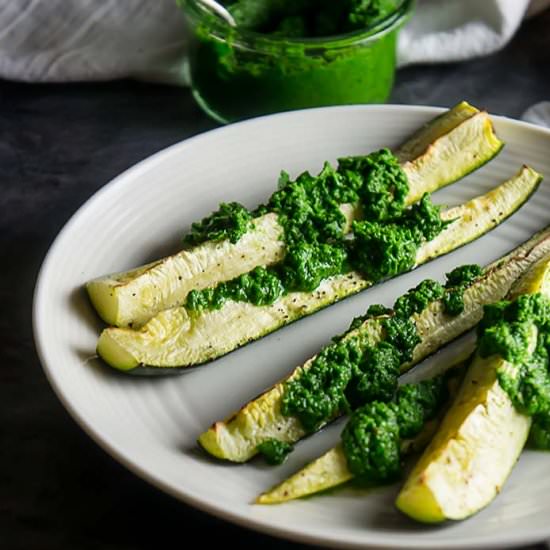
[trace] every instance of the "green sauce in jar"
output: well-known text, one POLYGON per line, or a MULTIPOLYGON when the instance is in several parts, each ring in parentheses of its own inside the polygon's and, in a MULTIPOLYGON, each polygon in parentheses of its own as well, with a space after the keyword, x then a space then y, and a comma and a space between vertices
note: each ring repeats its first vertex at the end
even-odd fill
POLYGON ((412 9, 413 0, 374 0, 370 2, 314 0, 267 0, 261 1, 243 0, 223 2, 238 22, 238 26, 233 28, 204 9, 197 0, 179 0, 187 15, 192 29, 190 48, 190 77, 195 98, 206 111, 219 121, 228 122, 263 114, 302 108, 340 104, 376 103, 385 101, 391 91, 395 69, 396 33, 412 9))

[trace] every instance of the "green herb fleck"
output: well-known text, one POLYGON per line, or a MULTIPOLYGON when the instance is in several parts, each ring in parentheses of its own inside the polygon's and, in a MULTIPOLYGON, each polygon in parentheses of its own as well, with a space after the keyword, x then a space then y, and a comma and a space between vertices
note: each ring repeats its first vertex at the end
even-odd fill
POLYGON ((483 274, 483 268, 476 264, 464 264, 454 269, 450 272, 446 274, 446 288, 451 288, 464 285, 464 284, 468 285, 481 275, 483 274))
MULTIPOLYGON (((364 315, 358 316, 353 319, 348 329, 348 332, 358 329, 366 320, 376 317, 392 313, 392 309, 387 307, 380 304, 372 304, 364 315)), ((337 340, 341 338, 338 336, 337 340)))

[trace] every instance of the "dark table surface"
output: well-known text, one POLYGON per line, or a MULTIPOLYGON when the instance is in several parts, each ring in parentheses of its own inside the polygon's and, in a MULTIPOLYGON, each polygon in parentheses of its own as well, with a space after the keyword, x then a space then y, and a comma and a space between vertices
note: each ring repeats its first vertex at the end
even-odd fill
MULTIPOLYGON (((138 161, 171 144, 217 126, 196 107, 188 89, 123 81, 99 84, 35 85, 6 82, 0 83, 0 303, 3 311, 0 320, 0 548, 10 549, 139 549, 188 544, 201 536, 206 543, 214 538, 246 547, 276 548, 283 542, 228 524, 199 512, 156 490, 123 468, 92 442, 67 414, 47 384, 34 348, 31 324, 32 293, 39 266, 55 235, 78 207, 109 180, 138 161)), ((529 105, 550 97, 550 11, 525 24, 509 46, 498 54, 465 63, 407 68, 399 72, 391 102, 449 106, 464 98, 495 113, 518 118, 529 105)), ((307 548, 290 542, 288 548, 307 548)))

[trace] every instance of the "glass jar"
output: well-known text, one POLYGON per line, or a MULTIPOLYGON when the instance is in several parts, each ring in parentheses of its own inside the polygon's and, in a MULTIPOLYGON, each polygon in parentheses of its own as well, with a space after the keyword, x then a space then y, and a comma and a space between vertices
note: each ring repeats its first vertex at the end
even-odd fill
POLYGON ((395 74, 397 33, 412 11, 415 0, 403 0, 395 11, 371 27, 344 35, 322 38, 292 39, 267 35, 232 27, 210 11, 199 0, 178 0, 188 19, 191 32, 189 66, 192 92, 199 105, 211 116, 220 122, 226 123, 264 114, 311 107, 344 104, 379 103, 387 101, 392 88, 395 74))

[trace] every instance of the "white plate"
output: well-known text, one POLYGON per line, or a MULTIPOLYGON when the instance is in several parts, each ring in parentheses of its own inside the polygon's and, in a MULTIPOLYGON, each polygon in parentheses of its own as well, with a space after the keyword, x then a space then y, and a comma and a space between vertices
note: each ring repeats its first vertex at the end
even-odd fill
MULTIPOLYGON (((274 484, 336 441, 341 425, 336 425, 301 443, 285 465, 271 469, 258 461, 245 465, 226 465, 209 459, 196 448, 195 440, 202 430, 266 388, 348 326, 349 321, 373 302, 391 304, 396 296, 427 276, 440 277, 453 266, 468 262, 486 263, 500 256, 549 222, 550 183, 543 184, 527 205, 497 229, 476 242, 404 276, 331 307, 210 364, 174 377, 140 378, 115 373, 93 357, 100 325, 84 294, 82 284, 95 276, 129 268, 175 250, 189 223, 209 213, 223 200, 238 200, 249 206, 257 205, 272 193, 281 167, 296 175, 304 169, 318 171, 325 159, 334 160, 339 156, 364 153, 383 146, 394 146, 424 122, 439 113, 441 109, 403 106, 355 106, 311 110, 270 116, 222 128, 175 145, 128 170, 96 194, 72 218, 55 241, 42 267, 35 295, 34 324, 36 342, 44 368, 59 398, 84 429, 104 448, 127 467, 161 489, 201 509, 246 526, 297 540, 344 547, 499 547, 550 538, 550 455, 526 451, 501 495, 490 507, 468 521, 435 528, 421 527, 402 517, 392 506, 398 485, 366 493, 347 489, 314 498, 271 507, 254 506, 249 503, 262 490, 274 484)), ((476 196, 514 174, 523 162, 550 176, 550 133, 526 124, 499 118, 495 128, 508 145, 499 157, 468 178, 436 194, 436 201, 451 204, 476 196)))

